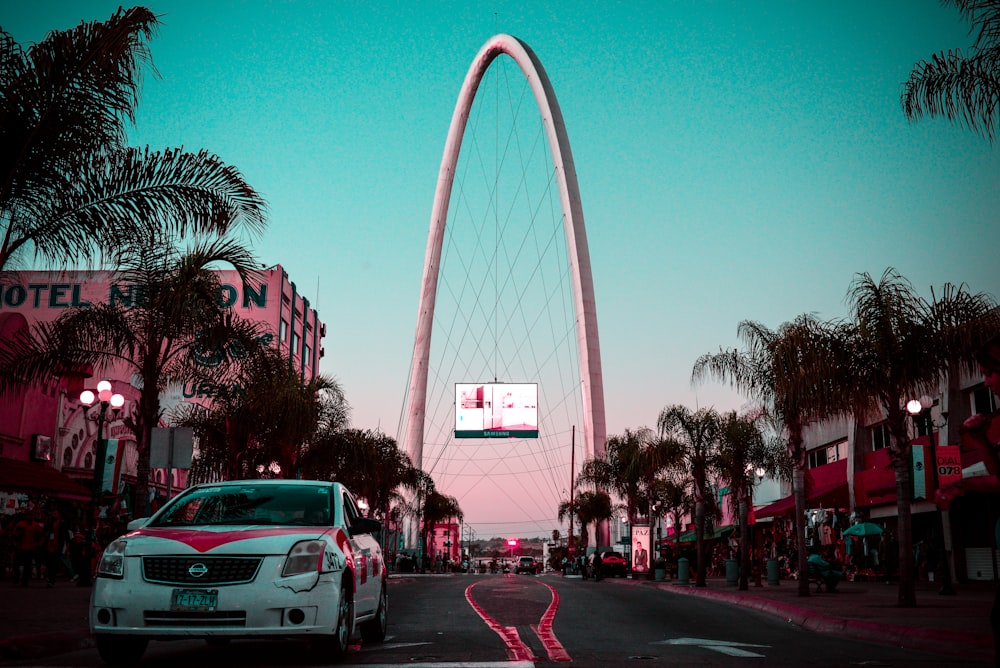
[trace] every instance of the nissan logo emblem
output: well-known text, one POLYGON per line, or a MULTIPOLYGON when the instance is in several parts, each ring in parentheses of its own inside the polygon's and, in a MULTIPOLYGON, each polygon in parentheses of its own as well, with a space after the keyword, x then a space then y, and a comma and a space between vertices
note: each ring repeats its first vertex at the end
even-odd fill
POLYGON ((195 578, 200 578, 208 572, 208 567, 203 563, 199 562, 191 565, 188 570, 189 575, 195 578))

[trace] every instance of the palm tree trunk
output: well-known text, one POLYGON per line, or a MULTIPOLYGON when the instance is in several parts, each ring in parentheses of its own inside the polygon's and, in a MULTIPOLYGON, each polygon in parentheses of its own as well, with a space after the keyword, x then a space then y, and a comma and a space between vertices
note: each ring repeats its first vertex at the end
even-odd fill
POLYGON ((806 502, 805 477, 806 463, 806 452, 803 446, 802 425, 796 420, 789 420, 786 424, 789 433, 788 450, 794 465, 792 482, 796 516, 795 521, 796 543, 798 574, 798 595, 802 597, 810 597, 807 559, 805 522, 806 502))
POLYGON ((898 521, 897 534, 899 553, 899 585, 897 599, 897 606, 902 607, 916 607, 915 588, 915 561, 912 547, 913 541, 911 518, 912 488, 910 463, 908 457, 896 455, 894 463, 896 479, 897 509, 898 521))
POLYGON ((151 388, 147 379, 139 396, 139 408, 136 418, 136 436, 137 451, 135 500, 134 517, 146 517, 150 515, 149 483, 150 475, 150 441, 152 429, 157 426, 159 415, 159 405, 158 390, 154 383, 151 388))
POLYGON ((795 503, 796 515, 795 528, 798 571, 798 595, 804 597, 810 596, 809 588, 806 541, 805 520, 806 505, 805 498, 805 470, 800 466, 796 466, 793 475, 793 491, 795 503))
POLYGON ((703 500, 699 497, 695 504, 695 521, 697 564, 696 587, 706 587, 706 568, 707 564, 706 561, 704 535, 705 505, 703 500))
POLYGON ((739 567, 739 590, 749 590, 748 580, 750 567, 749 551, 750 545, 750 530, 748 522, 749 516, 747 493, 743 490, 739 490, 738 510, 740 526, 739 567))

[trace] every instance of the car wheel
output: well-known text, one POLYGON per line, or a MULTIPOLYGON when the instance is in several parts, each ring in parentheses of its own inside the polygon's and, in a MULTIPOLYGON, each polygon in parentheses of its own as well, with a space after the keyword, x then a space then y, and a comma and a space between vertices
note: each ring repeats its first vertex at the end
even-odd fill
MULTIPOLYGON (((341 587, 338 608, 337 620, 333 635, 324 637, 313 642, 314 647, 322 658, 330 658, 338 660, 346 655, 351 635, 354 618, 354 609, 349 587, 345 581, 341 587)), ((349 572, 344 577, 350 577, 349 572)))
POLYGON ((137 663, 147 649, 148 639, 139 637, 123 636, 115 636, 99 633, 96 637, 96 643, 99 654, 104 662, 111 665, 127 665, 137 663))
POLYGON ((385 640, 387 628, 387 615, 388 601, 387 582, 383 579, 378 609, 374 618, 361 624, 360 629, 362 639, 366 642, 379 643, 385 640))

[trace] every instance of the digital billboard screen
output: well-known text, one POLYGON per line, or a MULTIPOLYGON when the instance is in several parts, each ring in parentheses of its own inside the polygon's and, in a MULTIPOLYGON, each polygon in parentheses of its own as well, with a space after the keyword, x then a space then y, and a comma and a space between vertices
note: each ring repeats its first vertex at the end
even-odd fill
POLYGON ((538 383, 455 383, 455 438, 500 438, 504 437, 537 438, 538 434, 538 383))

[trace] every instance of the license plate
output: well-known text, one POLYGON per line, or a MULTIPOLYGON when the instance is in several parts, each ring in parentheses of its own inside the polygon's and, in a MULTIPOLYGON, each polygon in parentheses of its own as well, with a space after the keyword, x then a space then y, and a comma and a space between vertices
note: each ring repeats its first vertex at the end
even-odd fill
POLYGON ((178 589, 174 589, 172 593, 171 602, 171 611, 190 611, 194 612, 213 611, 218 607, 218 590, 178 589))

